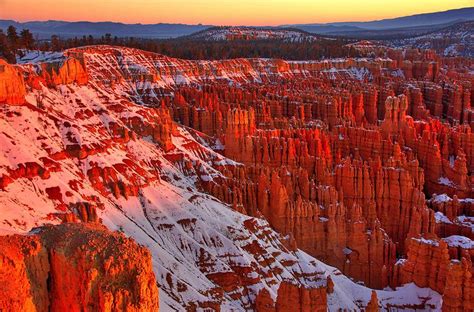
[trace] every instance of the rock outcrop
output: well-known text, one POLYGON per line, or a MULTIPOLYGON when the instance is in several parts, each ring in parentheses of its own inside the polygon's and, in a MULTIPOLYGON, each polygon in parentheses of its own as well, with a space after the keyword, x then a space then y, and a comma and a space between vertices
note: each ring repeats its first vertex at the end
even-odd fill
POLYGON ((284 282, 282 282, 279 287, 275 310, 279 312, 302 311, 327 311, 327 305, 326 290, 323 288, 307 289, 284 282))
POLYGON ((321 287, 309 289, 304 287, 294 285, 284 281, 279 286, 276 301, 273 300, 267 290, 264 289, 257 294, 255 311, 260 312, 284 312, 297 311, 301 312, 306 311, 327 311, 327 296, 325 287, 321 287))
POLYGON ((20 235, 0 237, 0 306, 3 311, 79 311, 85 309, 97 311, 158 311, 158 291, 152 267, 150 254, 145 248, 138 246, 135 242, 121 234, 111 233, 103 226, 95 224, 68 224, 49 226, 34 229, 33 234, 25 236, 20 235))
POLYGON ((437 291, 443 295, 443 311, 469 311, 474 309, 474 281, 472 276, 473 272, 471 258, 469 254, 458 259, 451 259, 450 256, 447 243, 442 240, 417 238, 408 239, 407 246, 407 259, 400 260, 395 267, 394 285, 398 285, 413 282, 420 287, 429 287, 437 291))
POLYGON ((23 81, 22 71, 0 59, 0 104, 16 105, 20 105, 25 103, 25 98, 26 92, 24 80, 23 81))
POLYGON ((48 85, 52 86, 59 85, 65 85, 73 83, 76 83, 80 85, 86 84, 88 81, 88 75, 85 66, 83 58, 79 55, 74 55, 73 57, 69 57, 63 62, 55 63, 43 64, 41 72, 41 75, 48 85))

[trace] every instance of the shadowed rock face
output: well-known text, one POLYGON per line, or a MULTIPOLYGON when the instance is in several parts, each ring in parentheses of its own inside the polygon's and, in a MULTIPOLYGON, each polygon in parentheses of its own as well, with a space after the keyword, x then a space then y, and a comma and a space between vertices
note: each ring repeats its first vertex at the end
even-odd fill
POLYGON ((461 254, 455 253, 452 257, 450 254, 450 249, 444 240, 432 239, 417 239, 413 238, 408 240, 407 245, 407 259, 398 262, 395 268, 395 276, 394 283, 402 284, 413 281, 418 285, 424 287, 429 287, 443 294, 443 311, 456 311, 463 310, 465 311, 474 309, 474 302, 473 298, 474 290, 474 282, 472 276, 472 246, 461 248, 461 254))
POLYGON ((282 282, 279 287, 276 300, 274 302, 266 290, 262 290, 257 296, 256 301, 256 311, 261 312, 288 312, 293 311, 297 312, 308 311, 327 311, 327 289, 318 288, 314 289, 306 289, 303 287, 299 287, 286 282, 282 282))
POLYGON ((0 237, 0 307, 8 311, 79 311, 85 309, 93 311, 158 311, 158 290, 151 264, 151 257, 149 252, 121 234, 111 233, 103 226, 96 224, 64 224, 56 226, 47 226, 34 229, 35 234, 24 236, 17 235, 0 237))

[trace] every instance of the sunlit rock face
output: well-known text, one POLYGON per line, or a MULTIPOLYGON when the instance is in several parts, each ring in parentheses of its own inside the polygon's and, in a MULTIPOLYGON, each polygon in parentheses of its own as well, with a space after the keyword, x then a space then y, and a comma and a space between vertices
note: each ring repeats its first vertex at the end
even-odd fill
MULTIPOLYGON (((160 309, 290 311, 406 309, 472 309, 472 226, 474 151, 471 108, 473 79, 470 60, 460 58, 454 63, 431 52, 392 50, 365 44, 362 51, 384 53, 383 57, 298 62, 270 59, 243 59, 216 61, 187 61, 127 48, 96 46, 69 50, 59 57, 13 66, 0 63, 0 188, 0 234, 25 234, 44 224, 79 223, 46 227, 33 235, 2 238, 11 247, 4 257, 17 269, 7 270, 6 279, 16 279, 25 285, 17 300, 7 303, 23 309, 64 308, 64 304, 87 305, 108 311, 119 305, 134 310, 153 311, 158 308, 153 272, 160 292, 160 309), (44 275, 55 273, 57 286, 44 289, 44 275), (114 263, 107 260, 114 244, 131 251, 114 254, 114 263), (134 239, 143 247, 139 247, 120 234, 110 234, 99 223, 134 239), (94 248, 78 247, 81 236, 90 237, 94 248), (60 286, 78 278, 85 284, 75 289, 60 286)), ((13 283, 10 293, 21 287, 13 283)))
POLYGON ((0 59, 0 104, 16 105, 20 105, 25 103, 25 93, 26 93, 24 80, 20 71, 16 70, 13 66, 8 64, 4 60, 0 59))
POLYGON ((34 229, 33 234, 25 236, 20 235, 4 236, 0 238, 0 257, 2 265, 0 269, 0 281, 2 281, 0 306, 7 311, 57 311, 90 309, 96 311, 159 311, 158 291, 149 252, 146 248, 138 246, 131 238, 126 238, 123 234, 111 233, 103 226, 96 224, 68 224, 49 226, 34 229))

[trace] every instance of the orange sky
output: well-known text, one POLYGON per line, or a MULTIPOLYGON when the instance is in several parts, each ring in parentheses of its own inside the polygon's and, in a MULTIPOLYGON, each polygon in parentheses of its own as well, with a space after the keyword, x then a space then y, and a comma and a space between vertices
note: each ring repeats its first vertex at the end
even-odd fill
POLYGON ((310 23, 342 21, 362 21, 394 17, 419 13, 439 11, 457 8, 474 6, 474 0, 440 0, 436 1, 422 0, 398 0, 394 1, 374 0, 227 0, 78 0, 0 0, 0 19, 13 19, 18 21, 47 20, 51 19, 73 21, 85 20, 90 21, 116 21, 128 23, 177 23, 227 25, 275 25, 297 23, 310 23))

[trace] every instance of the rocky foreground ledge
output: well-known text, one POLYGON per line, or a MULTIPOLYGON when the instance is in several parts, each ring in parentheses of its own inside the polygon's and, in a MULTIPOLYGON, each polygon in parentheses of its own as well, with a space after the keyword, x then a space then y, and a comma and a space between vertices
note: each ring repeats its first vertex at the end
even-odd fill
POLYGON ((151 256, 148 250, 122 234, 111 232, 99 224, 75 224, 69 223, 55 226, 46 226, 34 229, 30 235, 0 236, 0 306, 2 311, 158 311, 159 306, 157 285, 152 268, 151 256))

